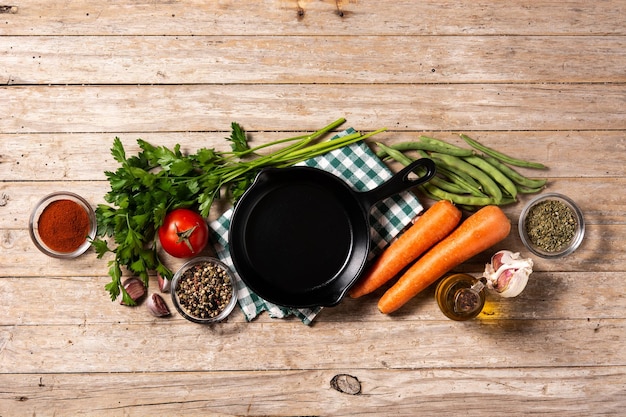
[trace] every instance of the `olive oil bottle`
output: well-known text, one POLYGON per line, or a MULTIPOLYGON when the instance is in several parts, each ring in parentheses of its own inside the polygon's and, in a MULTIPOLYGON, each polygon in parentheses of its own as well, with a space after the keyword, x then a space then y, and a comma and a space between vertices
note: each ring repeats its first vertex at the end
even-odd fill
POLYGON ((438 304, 442 312, 450 319, 460 321, 467 320, 476 317, 483 309, 485 302, 485 284, 480 280, 475 278, 467 274, 460 273, 447 276, 441 280, 437 286, 435 296, 438 304))

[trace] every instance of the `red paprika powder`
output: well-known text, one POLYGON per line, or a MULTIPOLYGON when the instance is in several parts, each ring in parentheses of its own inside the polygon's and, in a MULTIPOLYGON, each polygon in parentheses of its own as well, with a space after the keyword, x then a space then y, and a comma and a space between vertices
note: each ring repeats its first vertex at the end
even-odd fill
POLYGON ((88 214, 82 206, 75 202, 70 200, 58 200, 52 202, 44 209, 39 218, 38 223, 38 233, 43 243, 51 249, 58 252, 69 253, 73 252, 79 248, 85 241, 88 235, 90 228, 90 222, 88 214))

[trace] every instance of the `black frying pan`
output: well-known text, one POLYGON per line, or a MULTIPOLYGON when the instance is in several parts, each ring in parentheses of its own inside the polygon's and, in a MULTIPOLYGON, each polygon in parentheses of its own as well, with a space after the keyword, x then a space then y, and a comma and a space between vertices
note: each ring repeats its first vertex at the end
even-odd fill
POLYGON ((266 300, 282 306, 297 307, 330 306, 337 304, 359 276, 366 263, 370 247, 370 209, 377 202, 429 180, 435 175, 435 164, 431 159, 423 158, 409 165, 381 186, 366 192, 355 192, 341 179, 325 171, 309 167, 271 168, 263 170, 235 206, 229 230, 229 244, 234 266, 241 278, 253 291, 266 300), (420 176, 411 173, 424 166, 426 173, 420 176))

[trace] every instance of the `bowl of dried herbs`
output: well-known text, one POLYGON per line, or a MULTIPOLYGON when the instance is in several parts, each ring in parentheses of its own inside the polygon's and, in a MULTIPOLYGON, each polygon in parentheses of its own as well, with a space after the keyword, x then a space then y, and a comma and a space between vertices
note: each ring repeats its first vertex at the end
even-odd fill
POLYGON ((530 200, 522 210, 518 225, 520 238, 527 249, 537 256, 544 258, 561 258, 574 252, 580 245, 583 239, 585 231, 585 224, 582 212, 576 203, 567 196, 556 193, 547 193, 530 200))
POLYGON ((171 295, 173 304, 177 311, 187 320, 197 323, 214 323, 224 320, 233 310, 237 302, 236 287, 233 275, 228 266, 215 258, 209 257, 196 257, 185 263, 173 276, 171 286, 171 295))

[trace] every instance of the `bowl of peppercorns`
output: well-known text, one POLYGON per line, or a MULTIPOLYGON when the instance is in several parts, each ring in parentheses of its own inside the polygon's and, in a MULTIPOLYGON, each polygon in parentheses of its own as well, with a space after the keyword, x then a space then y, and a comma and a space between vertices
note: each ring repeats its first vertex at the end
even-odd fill
POLYGON ((186 319, 193 322, 203 324, 220 322, 226 318, 233 310, 237 302, 236 287, 233 275, 228 266, 215 258, 209 257, 198 257, 190 260, 181 266, 172 278, 171 287, 171 295, 173 304, 177 311, 186 319))
POLYGON ((585 223, 582 212, 575 202, 567 196, 556 193, 547 193, 534 198, 526 204, 521 213, 518 225, 520 238, 527 249, 537 256, 544 258, 560 258, 570 254, 576 250, 582 242, 585 231, 585 223))

